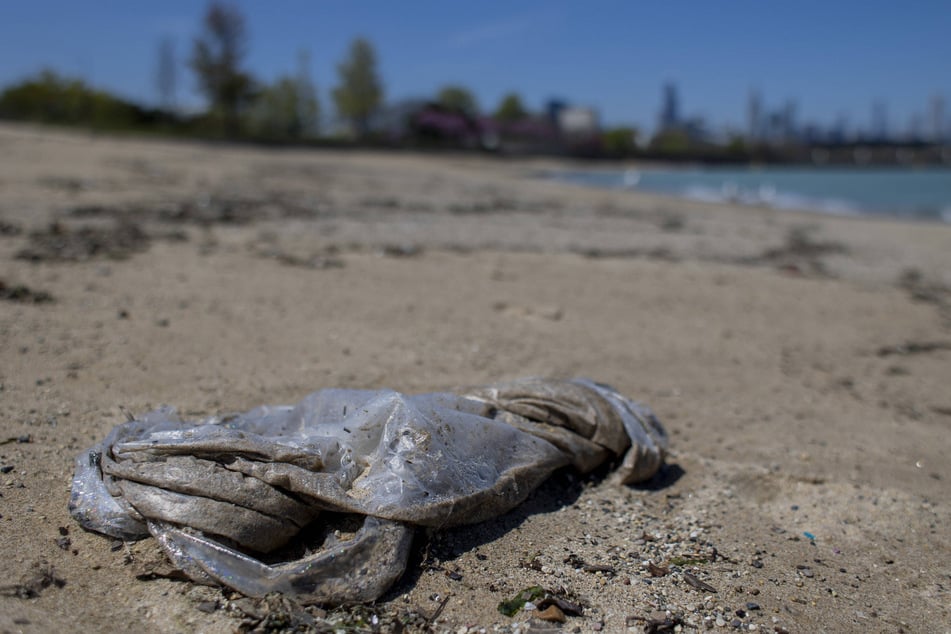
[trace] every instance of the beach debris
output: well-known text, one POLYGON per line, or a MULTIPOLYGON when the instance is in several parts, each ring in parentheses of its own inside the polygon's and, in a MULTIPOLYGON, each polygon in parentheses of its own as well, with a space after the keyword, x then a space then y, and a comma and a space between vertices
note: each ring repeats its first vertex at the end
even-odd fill
POLYGON ((94 219, 111 218, 120 221, 127 221, 134 218, 142 222, 172 225, 193 225, 204 227, 215 225, 243 226, 262 221, 290 218, 311 218, 323 213, 326 204, 306 196, 298 196, 275 191, 258 194, 218 191, 194 198, 170 201, 115 205, 86 205, 74 207, 68 214, 72 218, 94 219))
POLYGON ((709 584, 701 580, 694 575, 688 572, 684 572, 683 576, 688 585, 698 590, 711 593, 718 593, 717 589, 709 584))
POLYGON ((523 609, 526 605, 544 597, 547 592, 540 586, 532 586, 519 591, 513 598, 500 602, 498 606, 498 611, 502 614, 509 617, 513 616, 523 609))
POLYGON ((671 616, 664 612, 660 612, 650 617, 646 617, 635 615, 627 616, 626 623, 629 628, 633 626, 634 622, 642 622, 644 625, 643 632, 646 634, 657 634, 665 632, 669 632, 682 631, 684 624, 684 620, 678 615, 671 616))
POLYGON ((614 567, 606 565, 595 564, 591 564, 585 561, 573 553, 572 553, 562 561, 575 569, 579 569, 585 572, 592 573, 601 572, 613 575, 617 572, 614 567))
POLYGON ((52 295, 48 292, 35 290, 25 285, 19 284, 9 284, 0 278, 0 300, 5 300, 19 303, 34 304, 49 303, 53 301, 52 295))
POLYGON ((17 236, 21 234, 23 230, 19 225, 2 220, 0 220, 0 236, 5 237, 13 236, 17 236))
POLYGON ((699 556, 693 557, 673 557, 668 561, 669 565, 682 567, 700 565, 709 563, 709 559, 699 556))
POLYGON ((110 227, 92 226, 82 226, 74 229, 64 223, 53 222, 44 230, 31 233, 29 246, 18 252, 17 258, 33 262, 50 261, 84 261, 95 258, 125 259, 148 248, 151 239, 139 225, 130 221, 117 221, 110 227))
POLYGON ((43 591, 51 587, 60 588, 66 586, 66 581, 57 574, 53 566, 43 558, 34 562, 29 570, 22 577, 19 583, 0 587, 0 596, 14 597, 24 599, 32 599, 40 596, 43 591))
POLYGON ((13 443, 23 444, 27 444, 33 442, 33 437, 28 434, 24 434, 17 436, 12 436, 5 439, 0 440, 0 446, 13 443))
POLYGON ((567 620, 564 612, 555 604, 551 604, 546 608, 542 610, 537 610, 535 616, 539 619, 545 621, 563 623, 567 620))
POLYGON ((896 355, 912 355, 951 350, 951 341, 909 341, 903 344, 884 346, 878 349, 877 355, 881 357, 896 355))
POLYGON ((563 618, 565 615, 578 616, 583 615, 583 607, 554 592, 549 591, 540 586, 530 586, 520 591, 512 598, 499 603, 498 610, 501 614, 511 617, 523 609, 536 611, 535 616, 544 620, 550 621, 557 620, 557 618, 546 618, 541 615, 547 612, 549 617, 555 617, 559 612, 563 618), (548 611, 550 607, 555 607, 558 612, 548 611))
MULTIPOLYGON (((327 389, 313 393, 294 406, 262 406, 245 413, 184 422, 169 406, 116 426, 101 443, 78 455, 69 508, 82 527, 122 540, 155 537, 174 566, 198 583, 226 586, 253 598, 280 591, 305 604, 333 605, 371 601, 383 594, 405 571, 415 526, 442 528, 488 520, 517 506, 557 468, 572 466, 585 473, 610 460, 618 463, 611 480, 619 484, 642 483, 661 468, 668 444, 666 432, 649 409, 622 396, 612 388, 585 379, 549 380, 532 378, 447 393, 407 395, 388 390, 327 389), (288 544, 303 533, 302 539, 320 537, 324 543, 288 544)), ((589 566, 592 572, 613 572, 613 567, 589 566)))
POLYGON ((812 237, 817 228, 809 226, 801 226, 790 229, 786 236, 783 245, 765 250, 757 256, 739 258, 738 263, 758 265, 768 265, 790 274, 825 277, 829 275, 822 258, 829 255, 848 255, 848 249, 843 243, 832 241, 822 241, 812 237))
POLYGON ((912 300, 937 305, 939 309, 949 309, 949 300, 951 300, 951 288, 941 282, 929 279, 919 270, 914 268, 910 268, 903 271, 898 280, 898 286, 908 292, 912 300))

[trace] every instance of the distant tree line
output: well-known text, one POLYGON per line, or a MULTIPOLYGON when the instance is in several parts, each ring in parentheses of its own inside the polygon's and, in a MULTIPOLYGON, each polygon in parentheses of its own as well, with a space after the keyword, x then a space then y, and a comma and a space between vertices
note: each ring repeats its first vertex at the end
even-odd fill
POLYGON ((91 88, 81 80, 66 78, 50 70, 44 70, 36 76, 9 87, 0 94, 0 118, 45 123, 71 125, 85 125, 104 128, 143 128, 162 124, 168 116, 162 110, 143 107, 105 92, 91 88))
MULTIPOLYGON (((207 110, 185 115, 177 106, 176 92, 178 77, 174 46, 170 39, 159 42, 155 77, 160 106, 147 107, 90 86, 81 79, 62 76, 51 69, 6 87, 0 94, 0 119, 16 120, 117 130, 123 129, 283 141, 315 140, 320 136, 321 106, 315 85, 310 76, 307 55, 300 53, 297 72, 281 75, 271 83, 259 82, 244 66, 249 46, 249 36, 244 17, 234 6, 223 2, 212 2, 204 14, 201 31, 192 44, 187 63, 207 104, 207 110)), ((371 118, 383 102, 383 91, 373 47, 366 39, 358 38, 352 44, 346 58, 338 65, 339 83, 332 92, 338 116, 349 124, 351 133, 358 138, 367 135, 371 118)))
MULTIPOLYGON (((249 34, 245 18, 235 6, 217 0, 210 3, 185 59, 207 106, 203 111, 185 113, 176 96, 179 66, 173 42, 167 38, 158 42, 155 77, 158 105, 150 108, 88 85, 84 81, 45 70, 0 91, 0 119, 195 136, 258 140, 283 143, 361 142, 437 147, 499 149, 508 146, 543 152, 568 152, 596 157, 618 158, 641 157, 675 160, 740 161, 815 160, 811 147, 771 147, 751 145, 740 135, 713 143, 682 128, 662 129, 646 140, 636 128, 623 126, 596 130, 583 138, 563 134, 553 113, 531 113, 517 92, 506 93, 491 112, 484 115, 473 92, 458 82, 442 86, 430 99, 399 114, 395 135, 382 123, 385 98, 376 52, 370 41, 356 37, 337 66, 337 84, 329 91, 337 119, 345 127, 328 130, 320 124, 325 118, 306 52, 299 53, 296 71, 284 73, 268 83, 255 77, 244 67, 249 48, 249 34)), ((833 150, 830 160, 839 160, 833 150)), ((395 104, 388 111, 400 110, 395 104)))
MULTIPOLYGON (((48 69, 0 91, 0 119, 19 120, 117 130, 134 130, 164 133, 288 142, 310 142, 330 136, 321 126, 323 110, 309 70, 308 54, 300 53, 296 72, 286 73, 267 83, 251 75, 245 65, 249 49, 249 34, 245 18, 234 5, 213 0, 204 14, 199 34, 191 44, 186 63, 207 106, 203 111, 184 113, 176 96, 179 74, 174 44, 168 37, 158 42, 155 75, 158 105, 150 108, 95 88, 80 79, 66 77, 48 69)), ((344 135, 356 141, 382 140, 375 125, 384 103, 384 89, 378 68, 377 54, 368 39, 356 38, 337 67, 338 82, 330 92, 337 119, 345 125, 344 135)), ((542 116, 531 114, 515 91, 505 95, 489 117, 482 117, 477 99, 466 86, 450 83, 439 89, 430 103, 447 113, 458 113, 470 128, 487 127, 480 122, 487 119, 498 123, 499 129, 515 130, 517 135, 546 134, 542 116)), ((628 128, 605 133, 604 147, 617 156, 630 154, 636 147, 636 133, 628 128)))

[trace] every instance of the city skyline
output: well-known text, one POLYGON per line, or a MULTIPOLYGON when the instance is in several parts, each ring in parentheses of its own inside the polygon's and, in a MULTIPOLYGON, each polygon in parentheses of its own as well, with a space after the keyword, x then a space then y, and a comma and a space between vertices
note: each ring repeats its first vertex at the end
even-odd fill
MULTIPOLYGON (((591 5, 563 2, 489 2, 474 6, 419 2, 410 11, 384 3, 283 2, 279 10, 246 0, 231 3, 245 14, 251 39, 246 67, 264 82, 295 71, 299 53, 307 50, 325 113, 333 110, 328 94, 337 80, 336 67, 353 37, 366 36, 377 49, 388 102, 431 96, 444 84, 460 84, 471 88, 484 111, 493 110, 505 93, 516 90, 531 109, 540 112, 551 98, 598 109, 605 125, 632 124, 644 130, 656 129, 665 84, 676 84, 681 118, 702 118, 713 129, 749 130, 749 95, 758 93, 767 109, 777 109, 794 100, 796 119, 829 127, 845 119, 854 127, 871 130, 882 123, 893 132, 918 125, 925 131, 933 123, 935 103, 951 96, 951 44, 942 32, 951 20, 951 5, 939 2, 911 2, 898 6, 884 2, 843 2, 832 5, 808 1, 786 6, 733 2, 718 3, 678 2, 641 6, 620 2, 603 2, 591 5)), ((193 109, 203 104, 185 62, 207 4, 174 0, 155 6, 135 6, 114 0, 83 7, 60 0, 40 0, 8 7, 0 34, 0 85, 7 85, 47 67, 143 103, 159 103, 156 74, 161 41, 172 41, 178 63, 176 102, 193 109)))

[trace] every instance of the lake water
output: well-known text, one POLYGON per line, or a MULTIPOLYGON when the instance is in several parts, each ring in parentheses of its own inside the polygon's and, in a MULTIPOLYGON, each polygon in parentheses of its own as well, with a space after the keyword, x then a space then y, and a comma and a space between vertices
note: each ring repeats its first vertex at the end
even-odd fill
POLYGON ((951 168, 894 169, 890 168, 823 168, 819 169, 778 167, 758 168, 712 168, 606 170, 554 172, 547 176, 564 181, 591 186, 630 189, 684 197, 698 200, 766 206, 778 209, 795 209, 846 215, 881 215, 951 222, 951 168))

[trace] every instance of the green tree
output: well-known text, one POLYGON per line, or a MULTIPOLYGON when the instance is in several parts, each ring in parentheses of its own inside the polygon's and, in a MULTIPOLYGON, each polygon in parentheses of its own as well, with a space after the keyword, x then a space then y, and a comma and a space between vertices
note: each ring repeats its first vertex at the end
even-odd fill
POLYGON ((437 102, 447 108, 455 110, 460 110, 467 113, 474 114, 478 113, 478 106, 477 101, 471 91, 464 87, 459 85, 448 85, 441 88, 437 96, 437 102))
POLYGON ((361 137, 367 135, 370 117, 382 103, 383 89, 377 70, 376 54, 371 44, 363 38, 357 38, 352 42, 348 57, 337 67, 340 83, 332 92, 338 113, 350 122, 354 133, 361 137))
POLYGON ((638 129, 622 126, 605 131, 602 136, 603 147, 606 153, 613 156, 627 156, 633 154, 637 148, 638 129))
POLYGON ((269 138, 285 140, 306 138, 315 136, 318 132, 319 104, 315 88, 306 77, 283 76, 273 84, 261 90, 250 113, 252 129, 255 134, 269 138))
POLYGON ((690 138, 684 130, 677 128, 671 128, 658 132, 652 139, 650 145, 651 149, 662 154, 674 155, 687 153, 691 148, 690 138))
POLYGON ((501 101, 494 115, 495 120, 506 122, 513 122, 525 118, 527 113, 518 94, 514 93, 508 93, 501 101))
POLYGON ((253 95, 253 78, 240 67, 246 54, 248 38, 244 18, 236 8, 230 5, 214 2, 209 7, 204 17, 202 34, 195 40, 190 65, 197 76, 200 88, 209 100, 214 114, 222 117, 226 132, 233 135, 240 131, 240 115, 245 106, 249 104, 253 95))
POLYGON ((124 128, 148 123, 149 113, 138 106, 105 92, 91 88, 81 80, 63 77, 50 70, 45 70, 34 77, 8 87, 0 95, 0 118, 72 125, 87 125, 106 128, 124 128))
POLYGON ((750 151, 743 136, 738 134, 732 134, 726 147, 727 153, 735 157, 744 157, 749 155, 750 151))

